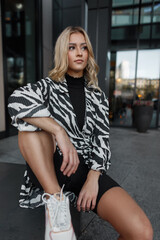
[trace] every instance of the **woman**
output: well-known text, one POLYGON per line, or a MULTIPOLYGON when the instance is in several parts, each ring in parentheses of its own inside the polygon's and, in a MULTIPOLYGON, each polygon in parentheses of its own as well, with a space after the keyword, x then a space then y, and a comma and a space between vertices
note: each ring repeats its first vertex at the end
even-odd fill
POLYGON ((13 125, 19 129, 19 144, 20 150, 24 158, 30 167, 25 174, 25 184, 22 188, 22 195, 31 196, 26 200, 24 196, 21 200, 22 206, 27 207, 36 207, 42 203, 36 199, 41 195, 39 189, 43 189, 45 193, 42 198, 46 206, 46 230, 45 239, 50 239, 48 235, 52 235, 57 239, 63 239, 64 235, 71 239, 70 217, 68 203, 68 199, 65 194, 62 194, 62 185, 65 191, 69 191, 73 192, 78 196, 77 203, 77 207, 78 211, 86 211, 93 210, 103 219, 111 223, 120 235, 119 240, 153 240, 153 233, 151 225, 148 219, 142 210, 128 194, 113 180, 106 173, 110 165, 109 133, 108 112, 108 101, 103 93, 98 86, 97 74, 98 68, 94 59, 92 47, 86 32, 81 27, 68 27, 61 34, 56 42, 54 59, 55 67, 50 73, 48 78, 40 80, 35 84, 30 84, 15 91, 9 98, 9 112, 11 116, 13 125), (48 224, 48 218, 51 218, 52 225, 51 230, 48 224), (38 192, 35 198, 31 198, 38 192), (59 234, 60 238, 56 238, 59 234))

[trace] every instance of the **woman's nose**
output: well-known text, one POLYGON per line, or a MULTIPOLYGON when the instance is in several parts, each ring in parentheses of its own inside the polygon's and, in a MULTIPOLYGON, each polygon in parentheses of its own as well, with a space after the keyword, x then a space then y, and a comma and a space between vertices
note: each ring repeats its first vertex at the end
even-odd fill
POLYGON ((82 52, 81 48, 77 48, 77 55, 78 55, 82 56, 82 52))

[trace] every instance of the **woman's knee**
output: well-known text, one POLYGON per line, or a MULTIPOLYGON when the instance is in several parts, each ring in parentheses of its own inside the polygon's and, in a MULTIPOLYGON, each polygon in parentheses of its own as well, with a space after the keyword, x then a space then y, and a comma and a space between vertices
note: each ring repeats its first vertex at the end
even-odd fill
POLYGON ((147 217, 143 211, 136 203, 122 188, 116 187, 115 187, 106 192, 102 197, 99 202, 97 210, 99 216, 108 221, 112 224, 119 233, 121 237, 118 239, 131 240, 153 240, 153 231, 150 222, 147 217))
POLYGON ((48 133, 44 131, 34 132, 25 132, 19 131, 18 136, 18 143, 20 150, 22 153, 32 149, 36 149, 37 146, 42 148, 44 149, 51 150, 49 151, 53 152, 55 151, 55 147, 56 145, 54 139, 51 134, 48 133))
POLYGON ((133 225, 131 234, 131 238, 129 239, 142 240, 153 240, 153 230, 150 222, 147 217, 144 219, 137 219, 135 218, 133 225))
POLYGON ((138 238, 140 239, 149 240, 153 240, 153 230, 151 224, 147 218, 147 221, 142 223, 141 222, 141 226, 142 238, 138 238))

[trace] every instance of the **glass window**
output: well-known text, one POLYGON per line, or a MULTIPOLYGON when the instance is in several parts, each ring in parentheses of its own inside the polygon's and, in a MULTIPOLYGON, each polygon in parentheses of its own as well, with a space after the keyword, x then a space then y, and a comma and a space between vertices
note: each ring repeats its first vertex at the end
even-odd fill
MULTIPOLYGON (((160 38, 160 24, 153 24, 152 27, 152 37, 153 39, 157 39, 157 42, 160 38)), ((160 41, 159 40, 159 42, 160 42, 160 41)))
POLYGON ((111 39, 114 40, 123 40, 125 37, 125 29, 123 28, 112 28, 111 33, 111 39))
POLYGON ((158 102, 159 88, 159 83, 160 63, 160 49, 156 50, 140 50, 138 53, 138 66, 137 71, 136 90, 136 95, 137 99, 141 99, 153 101, 154 103, 154 109, 153 116, 151 124, 152 127, 155 127, 156 122, 157 110, 155 106, 156 102, 158 102))
POLYGON ((141 10, 141 14, 140 23, 143 24, 150 23, 151 22, 151 18, 152 8, 151 6, 147 7, 142 7, 141 10))
POLYGON ((150 32, 151 26, 149 25, 142 25, 141 28, 140 35, 140 39, 150 39, 150 32))
POLYGON ((112 6, 114 7, 125 6, 135 4, 139 4, 139 0, 120 0, 122 1, 117 0, 113 0, 112 2, 112 6))
MULTIPOLYGON (((128 40, 135 41, 137 38, 137 31, 136 26, 131 26, 129 27, 113 28, 112 27, 111 35, 111 39, 114 40, 124 40, 124 41, 128 40)), ((128 45, 131 43, 129 42, 126 44, 128 45)))
MULTIPOLYGON (((17 88, 27 84, 29 82, 36 82, 37 67, 36 56, 36 52, 38 55, 36 44, 37 44, 36 39, 36 27, 39 28, 35 24, 37 16, 37 11, 35 1, 23 1, 25 0, 11 1, 5 0, 3 6, 3 17, 2 21, 3 25, 4 49, 4 57, 5 71, 6 79, 5 79, 7 86, 5 94, 5 98, 8 99, 9 95, 17 88)), ((17 131, 10 123, 11 120, 7 110, 6 115, 6 131, 7 135, 17 133, 17 131)))
POLYGON ((112 26, 117 26, 130 25, 137 24, 138 22, 138 17, 139 9, 137 8, 130 8, 132 9, 118 10, 113 10, 112 13, 112 26))
POLYGON ((130 51, 118 51, 116 55, 116 60, 115 79, 115 83, 113 91, 113 93, 110 105, 110 116, 111 124, 114 125, 131 126, 132 124, 132 106, 134 93, 135 81, 135 70, 136 56, 136 52, 137 51, 134 50, 130 51))
POLYGON ((133 11, 133 24, 138 24, 139 10, 139 8, 134 8, 133 11))
POLYGON ((155 4, 154 6, 153 13, 153 22, 160 22, 160 2, 159 4, 155 4))
POLYGON ((151 50, 139 50, 138 57, 138 65, 137 74, 137 78, 146 79, 153 79, 151 80, 159 79, 160 69, 160 49, 155 49, 151 50))
POLYGON ((29 82, 35 82, 36 78, 36 71, 35 50, 36 52, 35 43, 35 6, 34 1, 19 1, 19 3, 14 2, 10 2, 10 3, 6 0, 4 5, 5 9, 5 14, 4 12, 5 17, 4 21, 5 27, 5 32, 4 37, 5 35, 6 57, 7 74, 8 86, 8 96, 13 92, 13 90, 29 82))
POLYGON ((142 3, 147 3, 152 2, 152 0, 142 0, 142 3))

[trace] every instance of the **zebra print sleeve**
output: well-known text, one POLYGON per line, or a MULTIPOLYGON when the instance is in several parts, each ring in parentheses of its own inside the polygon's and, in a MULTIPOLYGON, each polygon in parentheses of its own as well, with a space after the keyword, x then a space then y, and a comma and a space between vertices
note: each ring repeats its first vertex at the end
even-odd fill
POLYGON ((103 92, 102 92, 100 100, 98 104, 96 104, 96 111, 95 122, 96 122, 93 139, 92 143, 93 149, 92 151, 90 163, 91 163, 91 169, 98 171, 105 172, 109 169, 109 167, 111 164, 110 160, 111 156, 111 154, 109 142, 109 117, 108 119, 109 113, 109 105, 108 100, 103 92))
POLYGON ((14 91, 10 96, 8 100, 8 110, 12 120, 11 124, 16 127, 20 131, 38 131, 42 130, 28 123, 23 121, 22 118, 29 117, 49 117, 50 113, 48 109, 49 86, 46 80, 44 79, 43 79, 34 84, 30 84, 30 83, 23 87, 21 87, 14 91))

